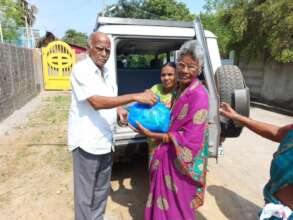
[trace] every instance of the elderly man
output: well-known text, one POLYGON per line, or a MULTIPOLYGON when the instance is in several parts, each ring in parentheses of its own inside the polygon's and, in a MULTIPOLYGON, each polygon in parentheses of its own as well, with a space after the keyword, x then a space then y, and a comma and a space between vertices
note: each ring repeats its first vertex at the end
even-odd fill
POLYGON ((117 110, 119 117, 126 117, 125 113, 122 108, 115 108, 134 101, 153 105, 156 101, 156 96, 148 91, 141 93, 117 96, 117 88, 110 73, 104 66, 109 57, 111 49, 111 43, 107 35, 101 32, 91 33, 88 41, 89 45, 89 56, 84 60, 76 64, 73 68, 71 77, 72 91, 72 100, 69 115, 68 142, 69 148, 73 153, 74 190, 75 212, 75 220, 103 220, 108 195, 110 187, 111 171, 112 166, 113 134, 114 125, 116 121, 117 110))

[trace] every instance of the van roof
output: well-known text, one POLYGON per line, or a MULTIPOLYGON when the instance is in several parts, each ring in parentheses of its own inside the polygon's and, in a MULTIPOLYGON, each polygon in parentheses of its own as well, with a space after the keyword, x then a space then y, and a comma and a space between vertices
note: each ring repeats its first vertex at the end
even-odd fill
MULTIPOLYGON (((129 36, 130 35, 137 36, 141 35, 146 36, 159 36, 164 37, 162 36, 173 37, 182 37, 188 39, 192 39, 195 35, 193 27, 193 22, 180 21, 164 20, 140 19, 127 18, 107 17, 97 17, 96 25, 93 31, 100 31, 104 32, 108 34, 121 35, 119 36, 125 35, 129 36)), ((205 36, 211 38, 217 38, 212 32, 205 30, 205 36)))
POLYGON ((143 19, 124 18, 110 17, 97 17, 97 20, 95 30, 97 30, 100 25, 110 24, 117 25, 133 25, 152 26, 156 26, 173 27, 193 28, 193 23, 191 22, 179 21, 167 20, 163 20, 143 19))

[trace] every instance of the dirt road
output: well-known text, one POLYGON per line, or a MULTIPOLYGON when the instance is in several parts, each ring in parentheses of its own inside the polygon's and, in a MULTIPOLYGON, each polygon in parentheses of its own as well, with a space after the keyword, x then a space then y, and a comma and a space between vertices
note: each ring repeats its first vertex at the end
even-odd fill
MULTIPOLYGON (((0 138, 0 219, 7 220, 21 219, 34 220, 69 220, 73 219, 73 201, 71 155, 67 150, 66 143, 67 116, 69 97, 64 93, 54 96, 44 93, 41 98, 41 103, 29 116, 29 120, 24 124, 18 125, 4 133, 0 138)), ((227 140, 224 144, 224 157, 219 158, 218 163, 213 159, 209 160, 208 182, 205 205, 199 209, 198 220, 222 220, 226 219, 235 220, 246 220, 257 219, 257 212, 263 204, 262 189, 268 178, 269 164, 277 145, 253 134, 245 129, 240 138, 227 140)), ((114 216, 119 220, 126 220, 130 219, 143 220, 143 211, 148 189, 148 182, 145 155, 136 155, 130 162, 116 163, 113 168, 112 189, 106 211, 108 215, 114 216)), ((264 120, 281 125, 293 122, 293 118, 252 107, 252 115, 255 119, 264 120)))

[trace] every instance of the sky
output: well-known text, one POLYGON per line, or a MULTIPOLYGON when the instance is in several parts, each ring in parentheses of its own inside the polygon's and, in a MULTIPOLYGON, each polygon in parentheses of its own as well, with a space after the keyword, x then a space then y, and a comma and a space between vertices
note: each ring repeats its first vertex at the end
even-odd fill
MULTIPOLYGON (((76 30, 87 34, 91 33, 94 27, 95 22, 97 13, 101 11, 103 6, 103 2, 107 5, 113 4, 117 2, 117 0, 28 0, 29 3, 37 6, 38 12, 36 16, 36 20, 34 28, 43 30, 43 31, 47 30, 50 31, 59 38, 63 37, 65 31, 71 28, 76 30)), ((204 0, 177 0, 177 1, 185 3, 189 9, 193 13, 198 13, 201 11, 204 4, 204 0)))

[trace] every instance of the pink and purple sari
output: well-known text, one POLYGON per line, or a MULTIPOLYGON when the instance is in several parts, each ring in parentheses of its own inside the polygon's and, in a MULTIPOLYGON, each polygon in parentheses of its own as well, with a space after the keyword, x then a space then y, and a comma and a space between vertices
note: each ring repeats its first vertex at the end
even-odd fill
POLYGON ((192 220, 196 219, 195 211, 203 202, 203 197, 205 181, 207 158, 201 157, 204 152, 205 136, 205 131, 207 127, 208 109, 208 95, 206 90, 202 84, 196 79, 191 83, 189 87, 185 89, 173 106, 171 114, 171 124, 169 132, 172 142, 161 144, 155 149, 150 165, 150 191, 147 202, 145 212, 145 220, 192 220))

